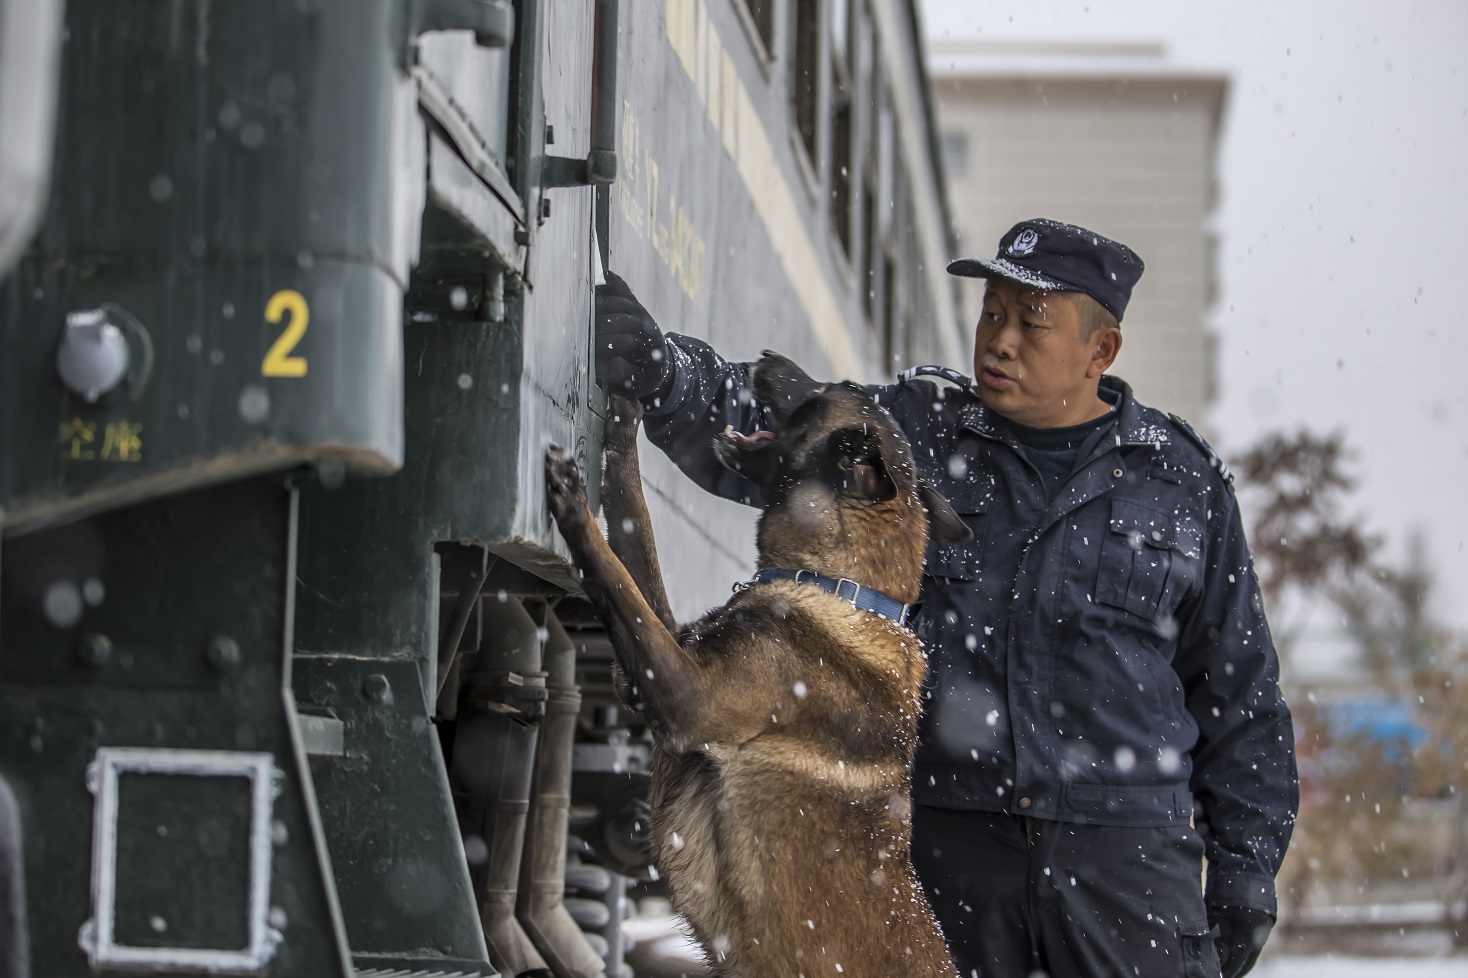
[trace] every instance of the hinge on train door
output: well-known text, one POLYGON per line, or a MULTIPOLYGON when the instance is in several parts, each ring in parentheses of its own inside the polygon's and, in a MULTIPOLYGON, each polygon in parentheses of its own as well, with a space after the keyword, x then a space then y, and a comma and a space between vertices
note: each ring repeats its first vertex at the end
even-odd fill
POLYGON ((548 156, 541 159, 541 186, 548 188, 610 184, 615 181, 617 169, 617 158, 614 150, 593 148, 585 159, 548 156))

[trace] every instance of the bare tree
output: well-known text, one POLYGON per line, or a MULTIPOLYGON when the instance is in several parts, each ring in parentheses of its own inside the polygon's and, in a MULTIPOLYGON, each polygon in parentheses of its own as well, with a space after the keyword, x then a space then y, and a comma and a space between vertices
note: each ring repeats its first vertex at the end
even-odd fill
MULTIPOLYGON (((1376 690, 1405 704, 1426 736, 1420 747, 1387 743, 1371 732, 1333 729, 1329 704, 1316 702, 1313 690, 1301 688, 1294 703, 1301 774, 1301 811, 1291 851, 1280 879, 1281 898, 1287 911, 1297 911, 1313 888, 1342 889, 1348 885, 1410 876, 1434 878, 1448 912, 1461 916, 1468 893, 1468 738, 1468 638, 1454 634, 1433 619, 1429 608, 1435 580, 1421 533, 1409 537, 1403 563, 1391 566, 1382 557, 1382 540, 1345 515, 1345 503, 1355 485, 1343 436, 1299 432, 1266 436, 1238 460, 1240 490, 1261 586, 1272 614, 1290 605, 1327 604, 1340 612, 1376 690), (1423 816, 1421 801, 1438 806, 1423 816)), ((1277 621, 1273 625, 1283 658, 1296 635, 1277 621)))
POLYGON ((1296 634, 1275 616, 1283 611, 1288 596, 1332 598, 1358 587, 1372 572, 1371 555, 1379 549, 1380 539, 1362 532, 1355 521, 1343 515, 1344 500, 1355 487, 1355 479, 1344 469, 1349 456, 1342 433, 1322 436, 1303 429, 1292 433, 1270 433, 1241 456, 1236 465, 1245 515, 1249 517, 1251 545, 1257 572, 1281 655, 1286 654, 1296 634))

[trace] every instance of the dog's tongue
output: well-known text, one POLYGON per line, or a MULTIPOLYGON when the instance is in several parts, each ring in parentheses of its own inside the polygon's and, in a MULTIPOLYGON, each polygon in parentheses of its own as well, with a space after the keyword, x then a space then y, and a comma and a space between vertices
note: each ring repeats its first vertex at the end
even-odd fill
POLYGON ((772 440, 775 436, 772 431, 764 430, 757 431, 750 435, 745 435, 734 430, 732 425, 726 427, 725 432, 726 435, 737 441, 748 443, 754 443, 772 440))

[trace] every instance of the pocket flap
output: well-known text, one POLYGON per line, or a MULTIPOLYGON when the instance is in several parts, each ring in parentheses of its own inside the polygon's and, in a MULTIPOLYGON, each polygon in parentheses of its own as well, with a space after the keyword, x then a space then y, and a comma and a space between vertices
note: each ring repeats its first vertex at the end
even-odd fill
POLYGON ((1163 513, 1131 500, 1114 498, 1111 505, 1110 532, 1126 535, 1133 550, 1140 550, 1144 545, 1162 549, 1177 549, 1195 552, 1201 543, 1201 531, 1190 520, 1180 519, 1173 514, 1163 513))

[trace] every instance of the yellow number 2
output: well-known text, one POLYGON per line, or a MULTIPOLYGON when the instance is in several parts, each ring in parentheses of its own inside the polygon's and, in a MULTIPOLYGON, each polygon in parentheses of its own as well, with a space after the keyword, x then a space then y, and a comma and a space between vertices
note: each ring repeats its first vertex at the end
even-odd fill
POLYGON ((307 374, 308 362, 304 357, 290 355, 305 333, 309 322, 309 309, 306 301, 300 293, 294 290, 287 289, 278 291, 271 296, 266 305, 265 320, 272 324, 279 324, 285 315, 289 314, 289 322, 286 328, 270 347, 262 363, 261 372, 263 376, 300 378, 307 374))

